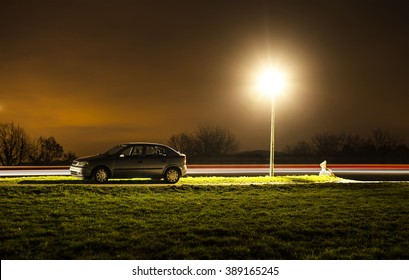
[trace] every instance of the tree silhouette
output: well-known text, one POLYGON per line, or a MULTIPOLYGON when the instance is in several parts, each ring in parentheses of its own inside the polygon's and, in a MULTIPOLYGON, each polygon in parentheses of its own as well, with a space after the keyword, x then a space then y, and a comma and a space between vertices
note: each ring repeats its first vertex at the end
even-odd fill
POLYGON ((310 156, 330 158, 346 162, 358 161, 363 162, 407 162, 409 159, 409 149, 404 143, 403 138, 394 135, 380 129, 375 129, 372 133, 371 137, 367 138, 363 138, 358 135, 343 132, 337 133, 327 133, 316 134, 311 140, 311 144, 305 141, 298 141, 295 145, 287 147, 288 155, 303 157, 310 156))
POLYGON ((236 152, 238 149, 238 145, 233 134, 232 134, 226 129, 219 126, 213 126, 209 124, 205 124, 198 127, 194 134, 181 133, 171 136, 168 142, 169 145, 186 154, 192 156, 218 156, 236 152))
POLYGON ((28 157, 32 149, 32 145, 30 139, 25 132, 20 126, 13 123, 0 123, 0 161, 2 165, 10 166, 14 165, 18 165, 25 161, 28 157))
POLYGON ((64 153, 63 147, 59 144, 57 142, 55 138, 53 137, 46 138, 40 137, 37 141, 35 147, 35 149, 30 157, 34 162, 39 162, 48 164, 55 160, 60 159, 63 155, 63 151, 64 153))
POLYGON ((215 156, 232 153, 238 151, 238 145, 233 134, 232 134, 226 129, 219 126, 214 126, 207 124, 203 125, 200 125, 197 130, 195 136, 197 143, 198 154, 203 155, 210 155, 215 156))
POLYGON ((186 133, 178 133, 180 134, 172 135, 170 138, 168 142, 169 145, 177 150, 187 154, 189 155, 193 155, 197 153, 196 146, 196 140, 194 136, 186 133))

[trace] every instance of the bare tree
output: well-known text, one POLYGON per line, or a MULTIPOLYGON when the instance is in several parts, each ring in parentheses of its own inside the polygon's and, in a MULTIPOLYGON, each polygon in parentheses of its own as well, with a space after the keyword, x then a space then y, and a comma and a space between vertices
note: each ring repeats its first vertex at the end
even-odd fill
POLYGON ((77 156, 74 152, 70 151, 67 151, 69 152, 63 154, 63 161, 70 163, 77 158, 77 156))
POLYGON ((316 153, 319 155, 331 156, 336 154, 342 151, 344 140, 344 136, 341 132, 341 134, 329 133, 325 133, 321 134, 318 134, 313 137, 312 140, 316 153))
POLYGON ((196 145, 197 144, 195 139, 194 136, 186 133, 178 133, 180 134, 172 135, 168 142, 169 145, 177 150, 181 152, 189 155, 193 155, 197 152, 196 145))
POLYGON ((302 141, 298 141, 294 146, 287 146, 287 149, 288 153, 293 154, 305 156, 308 156, 312 154, 313 152, 313 150, 311 146, 307 141, 303 140, 300 140, 302 141))
POLYGON ((195 134, 197 145, 198 153, 202 155, 219 155, 232 153, 238 151, 238 145, 233 134, 232 134, 226 129, 219 126, 212 126, 208 124, 199 126, 195 134))
POLYGON ((363 151, 366 144, 366 143, 365 139, 362 139, 358 134, 354 135, 350 133, 345 134, 344 132, 343 135, 343 140, 341 152, 345 154, 351 154, 363 151))
POLYGON ((175 148, 180 151, 189 155, 197 155, 214 156, 232 153, 236 152, 238 149, 238 145, 233 134, 230 133, 227 129, 217 126, 213 126, 209 124, 204 125, 200 125, 194 134, 180 133, 176 135, 171 136, 168 142, 170 146, 175 148))
POLYGON ((18 125, 14 125, 14 123, 0 123, 0 160, 1 164, 9 166, 14 165, 18 165, 25 161, 28 157, 32 149, 32 145, 30 139, 25 132, 23 128, 18 125))
POLYGON ((375 129, 372 134, 372 138, 373 144, 376 150, 390 151, 394 149, 399 146, 399 144, 403 141, 398 137, 380 129, 375 129))
POLYGON ((32 160, 36 162, 49 163, 55 160, 60 159, 63 155, 63 147, 58 143, 57 142, 55 138, 53 137, 46 138, 40 137, 37 141, 35 146, 35 150, 30 157, 32 160))

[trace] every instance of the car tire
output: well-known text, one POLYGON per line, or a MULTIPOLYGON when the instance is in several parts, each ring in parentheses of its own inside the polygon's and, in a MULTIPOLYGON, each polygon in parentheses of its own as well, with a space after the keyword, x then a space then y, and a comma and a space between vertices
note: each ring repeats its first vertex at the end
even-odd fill
POLYGON ((94 170, 92 178, 95 182, 99 183, 103 183, 107 182, 109 178, 109 174, 108 170, 104 167, 99 167, 94 170))
POLYGON ((180 178, 180 171, 176 168, 169 168, 165 171, 164 178, 164 179, 167 183, 174 184, 178 182, 180 178))

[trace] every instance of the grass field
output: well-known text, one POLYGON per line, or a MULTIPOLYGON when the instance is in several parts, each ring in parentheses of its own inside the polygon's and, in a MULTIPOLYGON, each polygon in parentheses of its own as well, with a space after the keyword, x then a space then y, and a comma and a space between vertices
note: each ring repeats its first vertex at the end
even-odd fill
POLYGON ((338 183, 339 179, 323 179, 317 176, 291 176, 277 178, 273 181, 266 177, 232 178, 184 178, 176 185, 153 184, 145 180, 133 180, 113 181, 106 185, 93 185, 69 177, 0 179, 0 259, 409 259, 409 183, 338 183))

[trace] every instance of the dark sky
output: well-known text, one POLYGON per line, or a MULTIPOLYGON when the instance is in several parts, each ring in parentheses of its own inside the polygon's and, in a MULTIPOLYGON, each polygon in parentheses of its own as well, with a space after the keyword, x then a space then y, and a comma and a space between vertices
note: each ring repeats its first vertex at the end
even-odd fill
POLYGON ((253 89, 254 74, 269 61, 280 64, 288 73, 290 86, 276 102, 276 143, 278 150, 303 139, 309 140, 315 133, 347 131, 366 137, 375 129, 382 129, 409 139, 409 2, 405 0, 329 1, 241 1, 227 0, 179 1, 175 0, 93 1, 15 1, 1 0, 0 5, 0 122, 14 122, 23 127, 31 137, 54 136, 66 149, 81 155, 99 152, 115 144, 126 141, 147 141, 166 142, 171 135, 181 132, 193 132, 199 124, 208 123, 228 128, 236 137, 242 150, 268 149, 270 138, 270 101, 253 89))

